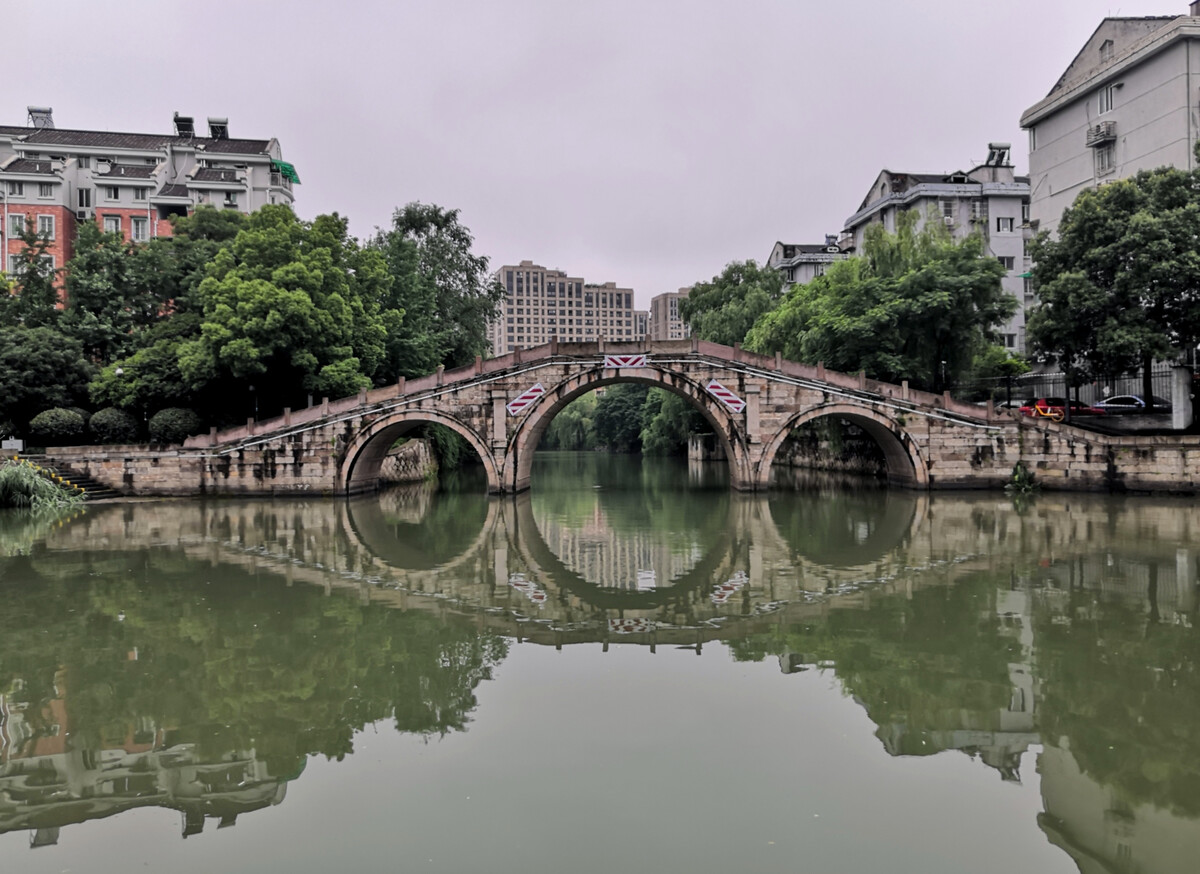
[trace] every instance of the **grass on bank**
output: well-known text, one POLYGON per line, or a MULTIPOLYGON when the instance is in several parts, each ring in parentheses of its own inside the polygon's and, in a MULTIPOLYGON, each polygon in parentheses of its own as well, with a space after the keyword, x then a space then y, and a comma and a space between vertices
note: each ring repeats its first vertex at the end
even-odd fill
POLYGON ((83 502, 83 490, 51 470, 15 457, 0 462, 0 508, 31 509, 35 511, 72 507, 83 502))

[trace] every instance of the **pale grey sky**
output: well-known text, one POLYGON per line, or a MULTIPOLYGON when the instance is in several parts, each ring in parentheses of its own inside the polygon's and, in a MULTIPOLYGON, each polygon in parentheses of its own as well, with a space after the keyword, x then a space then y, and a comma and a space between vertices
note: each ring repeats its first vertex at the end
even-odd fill
POLYGON ((655 294, 713 276, 730 260, 765 260, 775 240, 819 242, 852 215, 880 168, 946 173, 983 160, 988 141, 1011 141, 1018 172, 1027 172, 1026 137, 1017 124, 1022 111, 1044 96, 1104 15, 1186 15, 1185 0, 1142 0, 1110 6, 1078 0, 909 0, 903 3, 772 0, 681 2, 677 0, 442 0, 438 2, 217 0, 194 4, 123 0, 61 0, 50 5, 0 0, 5 82, 0 123, 22 124, 27 104, 52 106, 59 128, 168 132, 173 113, 228 117, 232 136, 276 137, 301 177, 296 209, 305 218, 337 210, 361 237, 388 223, 393 208, 415 199, 457 209, 494 267, 524 259, 635 289, 641 307, 655 294))

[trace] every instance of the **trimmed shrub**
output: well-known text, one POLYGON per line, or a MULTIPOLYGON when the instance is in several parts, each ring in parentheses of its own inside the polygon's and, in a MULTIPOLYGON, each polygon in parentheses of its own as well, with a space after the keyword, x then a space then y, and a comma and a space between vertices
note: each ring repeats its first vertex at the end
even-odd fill
POLYGON ((150 418, 148 426, 151 442, 162 444, 180 444, 188 437, 201 431, 202 424, 200 418, 194 411, 184 408, 167 408, 160 411, 150 418))
POLYGON ((136 442, 139 434, 138 422, 131 414, 114 407, 108 407, 98 411, 89 418, 88 427, 92 439, 99 444, 127 444, 136 442))
POLYGON ((29 428, 31 443, 43 446, 62 446, 79 444, 85 432, 85 420, 77 411, 61 408, 52 408, 36 415, 31 421, 29 428))

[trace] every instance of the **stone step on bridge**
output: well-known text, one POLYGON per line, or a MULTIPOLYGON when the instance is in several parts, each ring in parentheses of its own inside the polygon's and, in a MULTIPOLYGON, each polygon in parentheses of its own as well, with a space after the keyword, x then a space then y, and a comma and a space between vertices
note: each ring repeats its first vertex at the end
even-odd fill
POLYGON ((382 462, 396 441, 433 422, 459 433, 481 458, 491 493, 521 492, 530 486, 534 452, 545 429, 562 407, 592 390, 623 382, 655 386, 681 396, 701 413, 724 448, 732 489, 751 491, 768 488, 773 460, 793 428, 824 418, 844 419, 862 428, 881 448, 891 484, 918 489, 1000 487, 1009 480, 1018 459, 1051 487, 1084 489, 1127 488, 1193 491, 1200 483, 1200 438, 1106 436, 1047 420, 1019 420, 1015 414, 865 378, 694 339, 679 341, 624 343, 552 343, 368 391, 241 427, 192 437, 181 447, 82 447, 52 450, 48 455, 131 494, 347 494, 378 488, 382 462))

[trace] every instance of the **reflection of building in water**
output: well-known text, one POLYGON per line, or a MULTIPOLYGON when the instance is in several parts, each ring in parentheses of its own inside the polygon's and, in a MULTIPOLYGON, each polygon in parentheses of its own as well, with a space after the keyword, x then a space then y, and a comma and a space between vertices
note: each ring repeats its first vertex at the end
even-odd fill
MULTIPOLYGON (((11 695, 0 695, 0 834, 22 829, 33 830, 32 847, 56 844, 61 826, 106 817, 129 809, 152 806, 174 808, 183 815, 183 837, 201 832, 207 816, 219 819, 219 828, 235 825, 237 815, 282 802, 288 778, 273 777, 254 751, 231 751, 219 756, 201 756, 193 743, 175 743, 172 732, 142 718, 128 728, 125 737, 112 740, 101 750, 75 749, 70 742, 66 700, 61 683, 56 681, 57 697, 39 705, 21 703, 11 695)), ((13 689, 19 699, 21 684, 18 680, 13 689)))
POLYGON ((1059 746, 1047 746, 1039 757, 1038 764, 1045 812, 1039 816, 1039 824, 1051 842, 1069 854, 1085 874, 1092 872, 1125 871, 1149 874, 1195 871, 1200 857, 1200 829, 1196 820, 1150 804, 1131 805, 1121 799, 1116 791, 1097 782, 1081 771, 1070 750, 1069 741, 1059 746))
POLYGON ((662 532, 643 530, 617 530, 608 524, 601 510, 596 515, 587 525, 575 528, 566 526, 552 519, 538 519, 538 527, 548 547, 566 566, 588 582, 601 587, 632 591, 645 590, 667 585, 689 572, 704 555, 700 544, 677 537, 669 543, 662 532))

